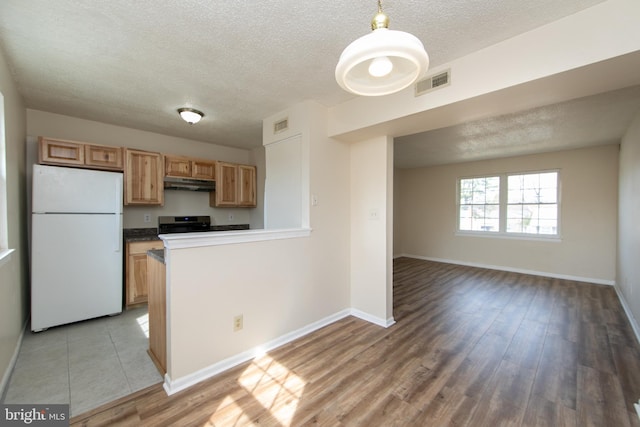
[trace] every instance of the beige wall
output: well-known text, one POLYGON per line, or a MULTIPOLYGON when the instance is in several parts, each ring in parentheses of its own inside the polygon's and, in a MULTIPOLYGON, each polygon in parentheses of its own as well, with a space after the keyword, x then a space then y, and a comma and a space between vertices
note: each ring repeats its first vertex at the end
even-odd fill
POLYGON ((172 250, 168 252, 169 262, 168 272, 170 315, 168 326, 170 339, 168 373, 172 381, 178 381, 224 360, 262 345, 350 307, 349 278, 350 225, 349 220, 349 145, 331 140, 325 136, 326 117, 324 108, 315 104, 307 104, 300 107, 306 116, 304 126, 304 140, 309 152, 309 192, 318 196, 318 205, 309 208, 311 233, 309 237, 172 250), (244 329, 233 333, 233 316, 239 314, 244 316, 244 329))
MULTIPOLYGON (((56 114, 35 110, 27 110, 27 131, 31 141, 38 136, 45 136, 108 145, 112 145, 171 154, 206 158, 245 164, 257 164, 259 177, 264 177, 264 163, 258 165, 256 160, 261 160, 259 153, 252 153, 247 150, 228 147, 164 135, 56 114)), ((214 224, 250 223, 252 228, 262 228, 261 215, 252 214, 253 209, 225 208, 213 208, 209 206, 209 194, 200 192, 174 191, 166 191, 165 196, 165 203, 163 207, 150 207, 126 206, 124 212, 124 228, 157 227, 157 215, 210 215, 214 224), (143 223, 145 213, 151 214, 151 223, 143 223), (233 214, 233 220, 229 220, 229 214, 233 214)), ((257 187, 262 188, 264 183, 259 182, 257 187)), ((262 204, 262 194, 259 199, 262 204)))
POLYGON ((640 228, 638 224, 640 217, 640 112, 622 140, 620 154, 619 183, 618 241, 617 285, 622 294, 633 317, 636 334, 640 335, 638 328, 638 321, 640 317, 640 228))
POLYGON ((351 306, 375 323, 386 326, 393 324, 391 245, 393 217, 392 205, 393 197, 393 141, 387 135, 368 140, 351 143, 351 306))
POLYGON ((618 144, 599 147, 493 160, 397 171, 396 220, 395 253, 474 265, 490 266, 507 269, 614 284, 615 277, 617 206, 618 144), (458 178, 486 174, 542 170, 559 168, 561 184, 561 241, 524 240, 456 235, 456 183, 458 178))
POLYGON ((9 69, 0 51, 0 90, 4 98, 6 151, 6 164, 8 245, 15 250, 7 261, 0 264, 0 394, 9 373, 10 363, 16 351, 20 335, 28 313, 27 247, 26 228, 26 209, 25 148, 26 130, 25 106, 10 75, 9 69))

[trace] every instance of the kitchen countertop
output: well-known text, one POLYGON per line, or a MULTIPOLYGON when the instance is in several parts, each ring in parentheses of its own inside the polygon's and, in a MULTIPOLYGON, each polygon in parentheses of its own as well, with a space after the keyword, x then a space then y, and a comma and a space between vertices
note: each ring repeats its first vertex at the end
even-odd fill
POLYGON ((164 264, 165 263, 164 256, 164 249, 153 249, 155 250, 151 250, 147 251, 147 255, 163 263, 164 264))
POLYGON ((134 228, 124 229, 123 232, 124 242, 140 241, 146 241, 159 240, 157 228, 134 228))
MULTIPOLYGON (((158 236, 158 229, 154 227, 155 228, 129 228, 123 230, 124 241, 127 242, 160 240, 158 236)), ((210 230, 212 232, 243 230, 249 230, 249 224, 231 224, 229 225, 211 225, 210 230)))

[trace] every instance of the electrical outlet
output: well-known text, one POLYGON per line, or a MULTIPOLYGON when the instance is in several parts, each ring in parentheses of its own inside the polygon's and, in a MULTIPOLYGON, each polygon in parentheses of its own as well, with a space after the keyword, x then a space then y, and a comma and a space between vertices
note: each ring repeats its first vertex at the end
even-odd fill
POLYGON ((144 222, 147 223, 151 222, 151 215, 149 213, 145 213, 144 216, 144 222))
POLYGON ((378 220, 379 218, 379 213, 378 209, 374 208, 371 208, 369 212, 369 220, 378 220))
POLYGON ((234 332, 239 331, 243 329, 243 315, 241 314, 236 316, 235 316, 233 320, 233 328, 234 332))

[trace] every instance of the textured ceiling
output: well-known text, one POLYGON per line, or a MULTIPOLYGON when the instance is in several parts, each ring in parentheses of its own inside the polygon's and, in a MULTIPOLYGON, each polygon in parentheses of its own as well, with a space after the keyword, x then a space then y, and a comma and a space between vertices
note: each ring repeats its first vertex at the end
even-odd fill
MULTIPOLYGON (((329 107, 352 97, 340 89, 334 79, 334 68, 340 53, 352 41, 369 31, 369 22, 376 10, 376 0, 328 1, 273 0, 261 1, 184 0, 180 1, 138 0, 1 0, 0 5, 0 43, 28 108, 41 110, 224 145, 248 148, 261 145, 261 120, 303 100, 314 99, 329 107), (183 105, 200 109, 207 115, 198 125, 189 126, 178 118, 175 110, 183 105)), ((418 0, 387 0, 382 4, 391 21, 390 28, 410 32, 424 42, 434 67, 596 4, 603 0, 453 0, 437 2, 418 0)), ((512 119, 507 124, 492 126, 491 120, 452 131, 461 135, 469 131, 477 141, 495 141, 490 135, 480 136, 484 132, 515 131, 512 119)), ((474 141, 468 141, 466 148, 457 144, 459 150, 474 150, 474 141)), ((545 115, 543 109, 532 115, 545 115)))
POLYGON ((640 109, 640 85, 602 94, 580 98, 575 100, 470 122, 403 137, 395 138, 394 164, 400 168, 408 168, 521 155, 608 144, 618 144, 640 109))

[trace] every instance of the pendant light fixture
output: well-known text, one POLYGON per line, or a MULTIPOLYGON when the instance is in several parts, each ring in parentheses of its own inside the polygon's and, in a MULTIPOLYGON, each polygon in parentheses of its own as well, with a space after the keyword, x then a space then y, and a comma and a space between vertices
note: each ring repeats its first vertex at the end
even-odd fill
POLYGON ((374 17, 371 23, 372 32, 359 38, 346 47, 341 55, 335 70, 336 81, 345 90, 358 95, 369 96, 380 96, 397 92, 409 86, 422 77, 428 68, 429 58, 422 43, 417 37, 405 32, 388 29, 389 19, 382 11, 381 0, 378 0, 378 12, 374 17))
POLYGON ((204 115, 201 111, 195 109, 189 108, 179 108, 177 111, 182 119, 188 123, 193 124, 197 123, 201 120, 204 115))

